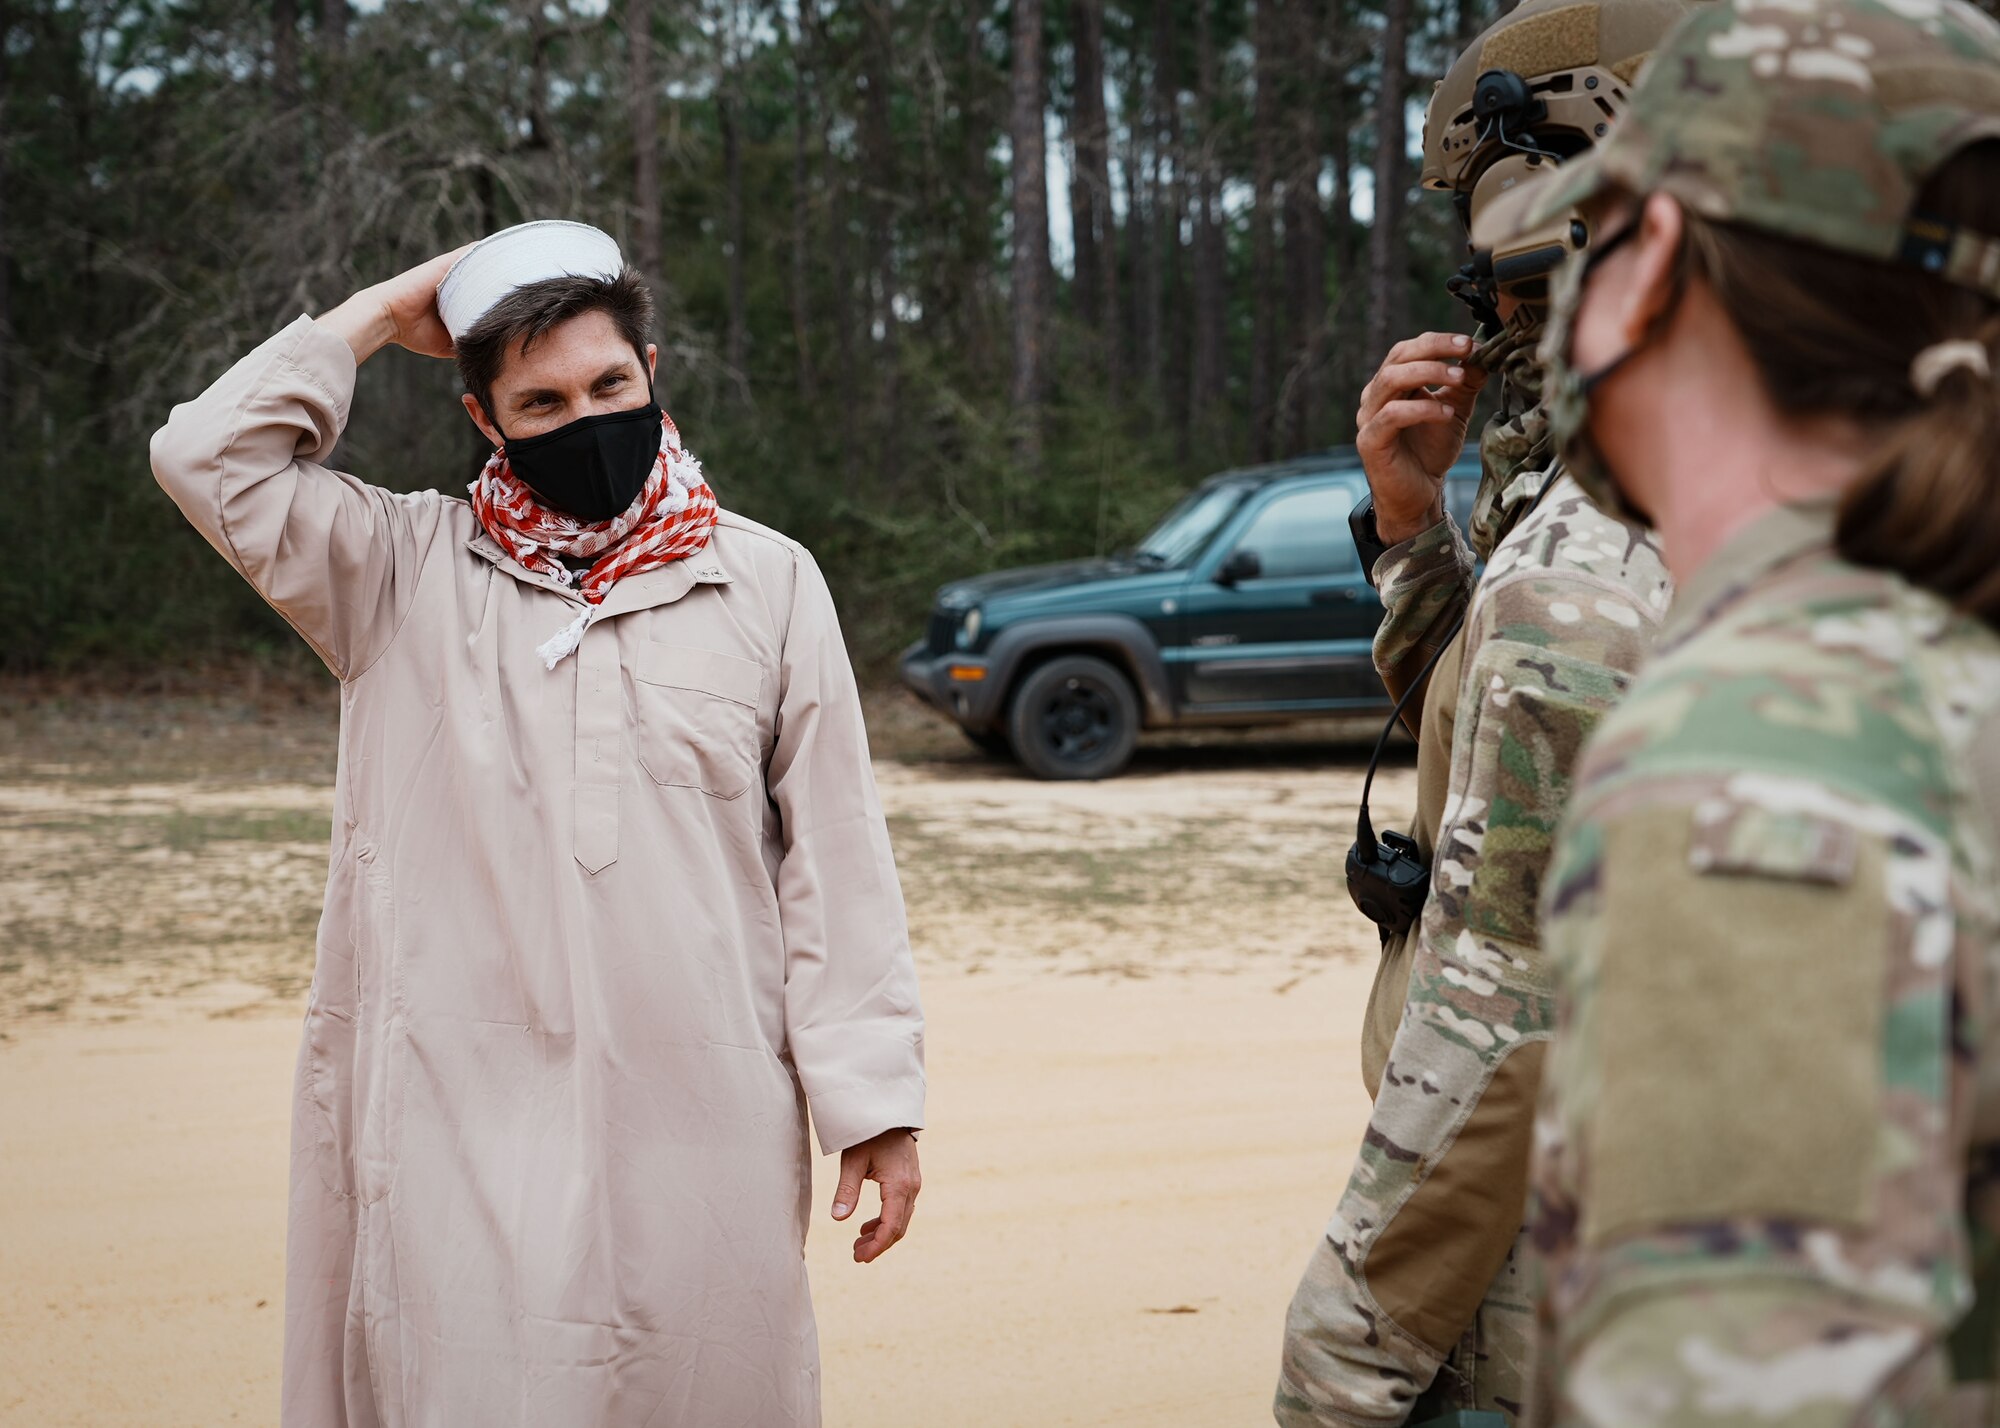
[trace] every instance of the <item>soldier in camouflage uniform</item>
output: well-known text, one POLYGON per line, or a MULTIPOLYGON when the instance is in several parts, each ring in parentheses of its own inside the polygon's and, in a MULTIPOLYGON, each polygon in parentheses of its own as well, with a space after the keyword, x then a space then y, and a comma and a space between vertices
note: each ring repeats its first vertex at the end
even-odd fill
POLYGON ((1664 45, 1607 146, 1512 203, 1526 229, 1581 206, 1604 235, 1560 285, 1545 343, 1554 430, 1573 471, 1609 509, 1655 516, 1680 592, 1649 665, 1588 745, 1548 877, 1543 925, 1561 1010, 1538 1118, 1534 1224, 1542 1280, 1535 1424, 1992 1425, 2000 1414, 2000 634, 2000 26, 1958 0, 1726 0, 1692 18, 1664 45), (1676 417, 1686 401, 1706 403, 1699 430, 1676 417))
MULTIPOLYGON (((1387 612, 1375 642, 1375 660, 1391 695, 1401 695, 1442 647, 1417 715, 1419 805, 1414 837, 1433 867, 1429 896, 1412 932, 1386 941, 1363 1032, 1363 1073, 1376 1105, 1348 1184, 1300 1283, 1289 1312, 1275 1410, 1280 1424, 1397 1424, 1464 1408, 1515 1416, 1525 1396, 1532 1323, 1522 1236, 1533 1110, 1552 1016, 1535 910, 1552 835, 1584 737, 1638 668, 1671 594, 1659 551, 1644 532, 1595 509, 1554 463, 1535 352, 1551 267, 1584 236, 1568 219, 1481 258, 1504 300, 1479 341, 1434 333, 1398 345, 1364 394, 1358 424, 1385 550, 1373 568, 1387 612), (1481 386, 1497 376, 1502 400, 1479 441, 1484 471, 1467 541, 1444 513, 1439 490, 1481 386), (1475 559, 1488 562, 1475 589, 1475 559)), ((1590 147, 1625 106, 1627 90, 1652 48, 1689 9, 1681 0, 1529 0, 1474 41, 1440 85, 1427 112, 1425 186, 1452 194, 1468 226, 1495 196, 1590 147)))

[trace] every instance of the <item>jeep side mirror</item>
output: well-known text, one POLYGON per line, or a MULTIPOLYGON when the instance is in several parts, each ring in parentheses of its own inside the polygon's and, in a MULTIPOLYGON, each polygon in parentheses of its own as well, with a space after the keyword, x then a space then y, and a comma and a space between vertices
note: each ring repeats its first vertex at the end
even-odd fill
POLYGON ((1216 574, 1216 582, 1224 586, 1233 586, 1242 581, 1256 578, 1262 573, 1261 561, 1256 552, 1239 548, 1226 559, 1216 574))

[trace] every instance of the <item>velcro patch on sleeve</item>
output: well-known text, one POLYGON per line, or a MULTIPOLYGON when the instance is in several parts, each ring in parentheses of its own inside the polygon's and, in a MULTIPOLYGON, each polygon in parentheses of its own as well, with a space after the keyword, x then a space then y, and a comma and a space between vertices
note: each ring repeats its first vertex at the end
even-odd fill
POLYGON ((1869 1215, 1883 1097, 1884 1039, 1893 931, 1885 887, 1886 851, 1880 840, 1818 820, 1789 819, 1760 809, 1677 806, 1634 808, 1607 827, 1595 973, 1588 1011, 1600 1066, 1599 1094, 1583 1136, 1589 1169, 1581 1233, 1587 1243, 1624 1233, 1744 1216, 1859 1223, 1869 1215))
POLYGON ((1687 865, 1696 873, 1785 878, 1842 887, 1854 880, 1860 839, 1853 826, 1807 813, 1777 811, 1718 797, 1696 806, 1687 865))

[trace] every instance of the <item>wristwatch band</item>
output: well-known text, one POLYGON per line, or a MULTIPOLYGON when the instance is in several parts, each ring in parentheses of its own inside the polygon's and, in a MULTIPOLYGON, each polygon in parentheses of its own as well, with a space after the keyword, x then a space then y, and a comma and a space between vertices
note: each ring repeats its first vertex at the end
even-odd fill
POLYGON ((1371 588, 1376 587, 1375 564, 1389 548, 1379 535, 1372 492, 1365 493, 1351 509, 1348 518, 1353 541, 1360 559, 1364 578, 1371 588))

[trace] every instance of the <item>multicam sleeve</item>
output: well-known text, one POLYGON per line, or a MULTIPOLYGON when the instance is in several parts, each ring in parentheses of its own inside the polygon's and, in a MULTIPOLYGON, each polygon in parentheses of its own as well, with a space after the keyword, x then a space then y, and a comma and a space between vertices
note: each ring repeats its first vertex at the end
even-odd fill
MULTIPOLYGON (((1432 655, 1442 646, 1471 598, 1476 561, 1449 515, 1425 531, 1386 550, 1377 560, 1373 573, 1386 612, 1373 641, 1373 660, 1390 698, 1400 699, 1432 655)), ((1419 732, 1424 701, 1421 690, 1405 708, 1402 720, 1414 736, 1419 732)))
POLYGON ((1552 864, 1545 924, 1563 1012, 1538 1115, 1534 1232, 1545 1275, 1538 1329, 1542 1374, 1530 1422, 1561 1425, 1747 1424, 1778 1428, 1992 1422, 1992 1286, 1953 1344, 1954 1325, 1991 1271, 1992 1239, 1967 1228, 1982 1213, 1978 1154, 1970 1150, 1971 1068, 1987 995, 1980 983, 1995 944, 1989 875, 1967 878, 1943 822, 1916 802, 1778 770, 1832 735, 1879 785, 1929 765, 1897 730, 1871 725, 1906 747, 1867 749, 1854 736, 1872 724, 1854 699, 1843 721, 1797 726, 1728 767, 1692 756, 1692 746, 1759 724, 1739 699, 1669 758, 1647 763, 1646 745, 1701 723, 1708 706, 1684 687, 1626 712, 1591 758, 1596 777, 1552 864))
POLYGON ((1518 1409, 1530 1335, 1527 1300, 1495 1286, 1523 1227, 1534 1104, 1553 1012, 1535 918, 1542 874, 1582 744, 1642 660, 1659 613, 1651 602, 1615 581, 1568 572, 1525 571, 1482 588, 1470 618, 1448 797, 1404 1015, 1351 1179, 1291 1305, 1276 1410, 1281 1424, 1400 1424, 1478 1314, 1485 1361, 1465 1397, 1518 1409), (1600 618, 1565 619, 1583 606, 1600 618))

